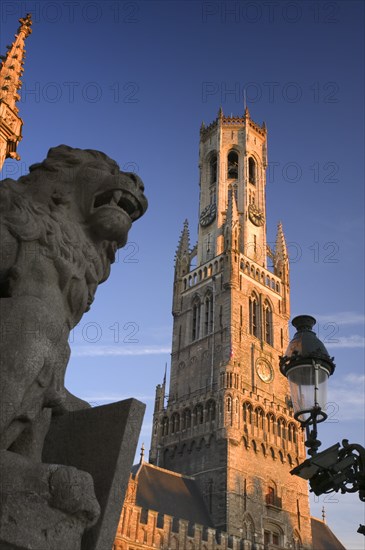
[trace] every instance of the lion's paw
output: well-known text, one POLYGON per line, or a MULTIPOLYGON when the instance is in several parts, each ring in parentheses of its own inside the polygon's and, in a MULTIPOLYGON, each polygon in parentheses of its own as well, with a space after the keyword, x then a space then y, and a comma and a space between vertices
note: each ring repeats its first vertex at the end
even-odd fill
POLYGON ((100 508, 94 492, 94 487, 92 478, 90 474, 72 467, 62 466, 57 466, 50 476, 49 481, 50 492, 52 497, 50 503, 52 507, 62 510, 68 513, 77 515, 79 517, 84 518, 89 527, 96 522, 100 514, 100 508))

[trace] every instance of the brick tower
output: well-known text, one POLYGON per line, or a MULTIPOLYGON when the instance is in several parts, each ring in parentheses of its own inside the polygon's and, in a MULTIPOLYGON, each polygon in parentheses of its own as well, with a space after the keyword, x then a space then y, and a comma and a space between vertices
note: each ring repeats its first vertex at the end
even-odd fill
POLYGON ((6 55, 0 56, 1 60, 0 73, 0 170, 6 158, 20 159, 17 150, 18 143, 23 138, 21 133, 23 122, 18 114, 19 110, 15 104, 20 98, 18 91, 22 84, 20 78, 23 72, 23 68, 25 53, 25 40, 31 33, 31 15, 27 14, 25 18, 19 19, 20 26, 19 27, 13 43, 7 47, 8 51, 6 55))
POLYGON ((289 474, 291 469, 305 459, 303 438, 293 417, 287 381, 279 372, 278 357, 284 353, 289 340, 288 325, 290 312, 289 265, 283 229, 279 223, 275 247, 268 247, 266 240, 265 170, 267 165, 267 129, 253 122, 247 109, 242 117, 226 117, 220 109, 217 119, 207 127, 202 124, 200 136, 200 195, 198 243, 191 249, 187 220, 184 225, 176 253, 173 301, 174 318, 170 386, 165 404, 165 382, 157 387, 150 457, 150 462, 157 466, 195 477, 216 528, 256 544, 256 548, 311 548, 311 530, 307 483, 289 474))

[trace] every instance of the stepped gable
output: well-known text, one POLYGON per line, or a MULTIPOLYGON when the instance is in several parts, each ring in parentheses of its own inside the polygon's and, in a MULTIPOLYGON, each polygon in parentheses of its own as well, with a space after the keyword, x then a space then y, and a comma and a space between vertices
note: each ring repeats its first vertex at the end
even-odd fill
POLYGON ((161 514, 166 514, 172 516, 177 519, 182 519, 209 527, 213 527, 213 523, 194 479, 144 462, 132 467, 132 475, 137 482, 136 498, 135 504, 143 509, 152 510, 156 511, 161 514))
POLYGON ((313 546, 313 550, 346 550, 342 544, 337 538, 326 524, 322 521, 316 518, 311 517, 311 521, 312 533, 313 546))

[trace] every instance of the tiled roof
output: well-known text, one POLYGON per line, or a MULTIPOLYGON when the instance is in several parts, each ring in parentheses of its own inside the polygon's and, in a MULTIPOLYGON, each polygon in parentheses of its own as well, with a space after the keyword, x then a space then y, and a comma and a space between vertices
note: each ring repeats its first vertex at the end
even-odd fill
POLYGON ((347 550, 324 522, 316 518, 311 518, 312 538, 313 546, 313 550, 347 550))
POLYGON ((148 463, 142 463, 141 465, 133 466, 132 471, 137 481, 136 505, 145 509, 154 510, 162 514, 166 514, 178 519, 183 519, 209 527, 213 527, 213 523, 194 479, 174 472, 157 467, 148 463))

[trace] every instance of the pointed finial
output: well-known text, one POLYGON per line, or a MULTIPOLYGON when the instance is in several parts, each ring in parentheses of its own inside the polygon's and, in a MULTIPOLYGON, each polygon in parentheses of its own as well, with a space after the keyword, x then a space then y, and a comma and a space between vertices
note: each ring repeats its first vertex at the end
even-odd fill
POLYGON ((326 522, 326 515, 325 508, 323 505, 322 510, 322 519, 325 524, 326 522))
POLYGON ((25 44, 25 40, 31 33, 31 15, 27 14, 25 18, 19 19, 20 26, 13 42, 8 48, 6 55, 1 56, 0 71, 0 101, 3 105, 2 108, 2 114, 0 122, 2 139, 0 141, 0 169, 6 158, 20 159, 17 150, 18 143, 23 137, 21 132, 23 121, 18 115, 19 110, 16 104, 20 98, 19 91, 22 85, 20 78, 24 70, 25 44))
POLYGON ((144 461, 144 457, 145 449, 144 444, 143 442, 141 446, 140 459, 140 463, 141 465, 144 461))
POLYGON ((206 127, 204 121, 202 121, 200 129, 202 132, 206 127))
POLYGON ((267 129, 266 124, 265 120, 264 122, 263 120, 262 127, 265 131, 267 129))
POLYGON ((222 118, 223 116, 223 112, 222 107, 220 107, 218 113, 218 118, 222 118))
POLYGON ((245 118, 250 118, 250 115, 249 110, 247 106, 248 105, 246 105, 244 113, 245 118))
POLYGON ((25 37, 29 36, 32 32, 31 26, 32 24, 32 17, 30 13, 28 13, 24 18, 20 18, 19 20, 20 26, 18 29, 18 34, 22 32, 25 34, 25 37))
POLYGON ((165 364, 165 368, 163 380, 163 384, 165 387, 166 383, 167 369, 167 361, 165 364))

